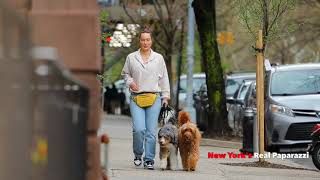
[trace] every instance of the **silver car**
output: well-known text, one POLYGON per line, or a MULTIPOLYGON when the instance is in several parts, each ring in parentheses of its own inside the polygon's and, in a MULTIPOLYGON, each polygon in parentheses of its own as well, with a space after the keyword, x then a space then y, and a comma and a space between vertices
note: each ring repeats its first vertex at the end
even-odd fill
POLYGON ((265 122, 266 136, 265 140, 266 146, 266 150, 271 151, 286 152, 303 151, 311 141, 310 136, 312 127, 316 124, 320 122, 320 64, 299 64, 295 65, 291 65, 275 66, 271 68, 271 70, 266 73, 265 122))
MULTIPOLYGON (((179 109, 182 109, 186 107, 186 103, 187 89, 187 75, 181 75, 180 77, 180 81, 179 98, 179 109)), ((205 73, 196 73, 194 74, 193 75, 193 93, 198 92, 202 84, 206 83, 206 77, 205 73)), ((177 83, 174 88, 174 95, 176 96, 177 83)), ((177 97, 174 97, 174 101, 175 99, 177 97)))
POLYGON ((226 85, 225 83, 226 88, 225 90, 226 94, 226 98, 229 99, 233 97, 235 92, 239 88, 243 81, 244 80, 249 80, 254 81, 256 78, 256 73, 251 73, 240 72, 236 73, 233 73, 226 76, 226 85))
POLYGON ((241 136, 242 134, 242 122, 244 111, 244 107, 243 107, 245 103, 244 100, 249 88, 253 81, 251 80, 243 80, 243 81, 240 86, 236 91, 233 96, 228 99, 227 98, 228 106, 228 122, 229 126, 233 129, 234 133, 241 136))

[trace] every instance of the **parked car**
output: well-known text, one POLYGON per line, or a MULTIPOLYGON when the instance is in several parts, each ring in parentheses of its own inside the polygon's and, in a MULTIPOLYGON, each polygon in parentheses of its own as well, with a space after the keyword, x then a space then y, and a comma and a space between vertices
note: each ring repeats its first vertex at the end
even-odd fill
POLYGON ((126 104, 129 104, 130 102, 130 94, 131 96, 129 89, 126 85, 124 80, 122 79, 119 80, 114 83, 118 91, 118 93, 122 93, 121 92, 125 93, 126 99, 126 104))
POLYGON ((266 78, 265 113, 265 129, 266 139, 265 137, 266 149, 269 151, 288 152, 297 151, 304 151, 308 144, 312 142, 310 136, 312 128, 315 124, 320 123, 320 64, 297 64, 295 65, 291 65, 273 66, 266 74, 266 78))
POLYGON ((244 116, 245 104, 245 98, 247 93, 250 88, 250 87, 253 82, 252 80, 243 80, 242 84, 240 86, 236 91, 233 96, 226 100, 229 104, 228 113, 228 123, 230 127, 234 130, 235 134, 242 136, 242 121, 244 116))
POLYGON ((227 75, 226 80, 225 87, 226 85, 226 91, 227 107, 227 112, 229 109, 229 105, 228 100, 233 98, 234 94, 240 86, 244 80, 249 80, 254 81, 256 78, 256 74, 254 73, 235 73, 227 75))
MULTIPOLYGON (((186 107, 186 103, 187 89, 187 75, 181 75, 180 77, 180 81, 179 98, 179 109, 182 109, 186 107)), ((206 77, 205 73, 195 73, 197 74, 193 74, 193 93, 198 92, 201 86, 201 85, 206 83, 206 77)), ((177 83, 174 88, 174 93, 176 93, 177 87, 177 83)), ((175 95, 176 97, 176 94, 175 95)))
MULTIPOLYGON (((208 122, 207 121, 208 114, 207 113, 209 107, 207 93, 207 88, 205 80, 204 81, 202 85, 201 85, 199 90, 195 92, 193 97, 194 101, 194 106, 196 110, 196 120, 198 125, 200 129, 204 130, 207 126, 208 122)), ((235 73, 226 76, 225 84, 226 88, 226 95, 228 100, 228 98, 232 98, 237 89, 238 89, 243 81, 244 80, 255 80, 255 73, 235 73)), ((229 104, 227 102, 227 110, 229 104)))
MULTIPOLYGON (((121 101, 123 104, 122 103, 120 107, 121 113, 121 114, 130 115, 129 105, 130 101, 130 94, 131 96, 129 89, 126 85, 124 80, 122 79, 119 80, 115 82, 114 83, 116 90, 117 88, 117 92, 120 96, 118 97, 121 97, 125 96, 124 101, 125 102, 121 101)), ((120 98, 122 99, 124 98, 120 98)))
POLYGON ((233 73, 226 76, 226 98, 228 99, 232 97, 236 91, 240 86, 242 84, 243 80, 252 80, 252 81, 256 79, 256 74, 254 73, 233 73))

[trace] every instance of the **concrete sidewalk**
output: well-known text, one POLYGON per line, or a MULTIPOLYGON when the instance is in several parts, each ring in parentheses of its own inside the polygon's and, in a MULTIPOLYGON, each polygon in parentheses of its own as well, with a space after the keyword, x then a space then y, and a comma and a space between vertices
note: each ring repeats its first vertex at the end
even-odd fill
MULTIPOLYGON (((290 180, 295 179, 299 180, 304 179, 319 179, 320 173, 315 171, 282 169, 267 168, 249 167, 224 165, 220 163, 239 163, 256 161, 258 160, 253 158, 235 159, 230 158, 220 159, 208 159, 208 152, 221 153, 239 153, 238 149, 209 146, 201 146, 200 149, 201 153, 197 171, 193 172, 186 172, 181 170, 177 171, 163 171, 159 169, 158 144, 157 147, 157 153, 155 161, 155 171, 145 170, 141 167, 136 168, 133 164, 132 143, 132 136, 131 121, 129 117, 123 116, 119 116, 107 115, 102 121, 99 133, 105 132, 109 135, 111 139, 109 147, 109 177, 112 179, 128 179, 132 180, 155 179, 167 180, 184 179, 221 179, 223 180, 228 179, 264 180, 277 179, 290 180)), ((280 164, 294 167, 301 168, 302 166, 291 161, 278 159, 268 159, 268 162, 280 164)), ((179 167, 182 167, 179 158, 179 167)), ((205 142, 209 143, 210 141, 205 142)))

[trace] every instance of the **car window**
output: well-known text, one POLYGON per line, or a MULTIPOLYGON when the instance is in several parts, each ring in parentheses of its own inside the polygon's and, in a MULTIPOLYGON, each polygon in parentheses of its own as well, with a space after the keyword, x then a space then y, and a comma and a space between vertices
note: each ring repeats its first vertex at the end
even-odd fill
POLYGON ((240 89, 240 87, 238 88, 237 89, 233 95, 233 99, 237 99, 240 89))
MULTIPOLYGON (((193 91, 195 92, 200 90, 201 85, 205 83, 206 81, 206 79, 204 78, 194 78, 193 81, 193 91)), ((186 92, 187 90, 187 79, 181 79, 180 82, 180 92, 186 92)))
POLYGON ((250 84, 244 84, 241 89, 239 94, 238 99, 243 100, 244 100, 246 94, 249 88, 250 84))
POLYGON ((244 80, 253 80, 251 81, 255 80, 255 77, 248 77, 244 76, 244 77, 231 78, 227 79, 226 84, 226 95, 230 97, 231 96, 235 96, 233 95, 237 92, 236 91, 240 86, 244 80))
POLYGON ((239 87, 240 85, 241 84, 236 81, 232 79, 228 79, 226 85, 226 94, 229 95, 233 95, 239 87))
POLYGON ((271 94, 276 96, 276 95, 280 96, 293 95, 314 94, 319 94, 320 92, 320 70, 299 70, 295 71, 289 71, 277 72, 273 74, 271 82, 271 94))

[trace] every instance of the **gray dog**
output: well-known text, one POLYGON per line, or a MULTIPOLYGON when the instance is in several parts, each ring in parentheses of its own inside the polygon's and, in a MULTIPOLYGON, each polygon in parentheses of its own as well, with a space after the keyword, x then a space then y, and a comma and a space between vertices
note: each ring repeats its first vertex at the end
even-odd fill
POLYGON ((175 117, 175 112, 172 108, 168 108, 166 109, 162 109, 159 117, 160 123, 164 127, 161 127, 158 133, 158 140, 160 147, 160 153, 159 155, 161 163, 160 164, 162 170, 167 169, 173 170, 177 170, 178 168, 178 162, 177 158, 178 148, 178 129, 176 125, 177 120, 175 117))

